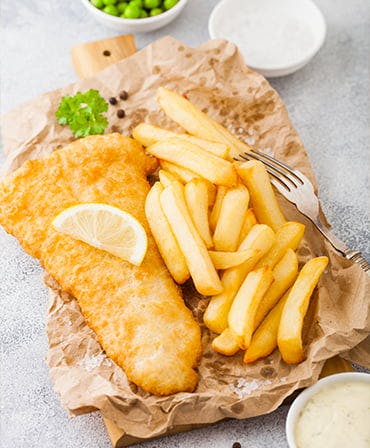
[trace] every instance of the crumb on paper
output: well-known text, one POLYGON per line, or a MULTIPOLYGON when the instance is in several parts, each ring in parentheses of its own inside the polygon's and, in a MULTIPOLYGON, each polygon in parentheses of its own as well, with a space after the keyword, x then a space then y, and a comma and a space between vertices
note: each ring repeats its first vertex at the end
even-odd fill
POLYGON ((90 356, 86 354, 84 358, 76 364, 83 367, 84 367, 86 371, 91 372, 94 368, 102 366, 111 366, 112 364, 105 354, 101 353, 98 353, 100 354, 90 356))
POLYGON ((230 388, 240 399, 245 397, 250 394, 255 390, 267 385, 272 384, 271 380, 259 381, 255 380, 249 381, 243 378, 239 378, 237 381, 236 385, 232 384, 231 383, 230 388))

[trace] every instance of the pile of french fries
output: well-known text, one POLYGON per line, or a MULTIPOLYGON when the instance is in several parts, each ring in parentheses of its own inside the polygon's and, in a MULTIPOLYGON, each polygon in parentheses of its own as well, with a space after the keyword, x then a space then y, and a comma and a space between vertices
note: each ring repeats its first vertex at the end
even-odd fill
POLYGON ((305 359, 302 340, 302 326, 312 293, 328 263, 327 256, 310 259, 299 272, 296 251, 304 233, 304 224, 297 222, 287 222, 281 210, 264 165, 256 160, 236 164, 232 158, 251 149, 218 123, 198 109, 183 96, 164 88, 159 88, 158 101, 165 114, 186 130, 186 134, 180 134, 145 123, 138 124, 132 135, 145 147, 147 153, 157 158, 160 164, 159 179, 150 190, 146 202, 146 215, 153 235, 167 268, 176 282, 182 284, 191 277, 198 292, 211 298, 204 314, 204 324, 218 336, 213 339, 212 346, 215 351, 229 356, 245 349, 244 362, 250 363, 267 356, 277 347, 286 363, 298 363, 305 359))

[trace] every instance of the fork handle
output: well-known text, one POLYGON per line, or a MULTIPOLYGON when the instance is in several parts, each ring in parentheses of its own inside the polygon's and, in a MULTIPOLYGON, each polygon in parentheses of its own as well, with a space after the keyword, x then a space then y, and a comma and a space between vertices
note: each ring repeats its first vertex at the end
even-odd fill
POLYGON ((316 226, 322 235, 331 243, 333 247, 337 250, 346 258, 355 262, 360 265, 361 268, 370 275, 369 270, 370 272, 370 265, 367 261, 362 255, 360 251, 355 251, 350 249, 345 246, 345 244, 329 231, 320 220, 315 220, 317 221, 313 221, 316 226))
POLYGON ((362 255, 360 251, 347 250, 345 254, 346 258, 355 262, 359 264, 362 269, 366 272, 370 272, 370 265, 367 261, 362 255))

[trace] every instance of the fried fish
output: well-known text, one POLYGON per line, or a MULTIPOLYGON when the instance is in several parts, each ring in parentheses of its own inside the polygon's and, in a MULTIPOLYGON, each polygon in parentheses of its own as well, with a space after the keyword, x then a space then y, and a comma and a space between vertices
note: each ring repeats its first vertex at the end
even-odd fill
POLYGON ((201 339, 199 326, 184 303, 179 289, 170 276, 159 254, 145 218, 144 205, 149 188, 146 176, 153 168, 154 159, 147 157, 138 143, 119 134, 93 136, 78 140, 42 159, 28 161, 0 183, 0 222, 7 232, 15 236, 27 252, 40 260, 46 271, 52 275, 66 292, 71 294, 77 299, 87 323, 95 332, 101 345, 109 357, 122 367, 129 379, 147 392, 159 395, 166 395, 182 391, 193 391, 197 384, 197 374, 195 370, 201 354, 201 339), (56 231, 51 224, 54 218, 66 208, 77 204, 90 202, 110 204, 132 214, 144 227, 148 235, 148 250, 141 267, 135 266, 103 251, 56 231))

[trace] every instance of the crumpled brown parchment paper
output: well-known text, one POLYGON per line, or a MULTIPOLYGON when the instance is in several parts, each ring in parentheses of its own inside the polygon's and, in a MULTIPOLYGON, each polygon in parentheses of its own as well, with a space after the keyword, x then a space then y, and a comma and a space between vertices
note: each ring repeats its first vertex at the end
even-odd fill
MULTIPOLYGON (((52 380, 64 406, 74 415, 97 410, 125 430, 126 434, 142 438, 149 438, 163 434, 179 425, 212 423, 227 417, 244 418, 271 412, 293 391, 316 381, 325 360, 337 354, 345 353, 349 357, 354 346, 354 360, 362 364, 369 363, 369 339, 365 340, 370 331, 369 279, 358 266, 340 256, 321 236, 310 222, 300 215, 292 205, 282 200, 287 219, 303 221, 306 225, 305 238, 298 251, 301 264, 312 256, 328 255, 330 263, 311 302, 305 333, 307 359, 299 365, 290 366, 282 362, 277 350, 268 358, 250 365, 243 365, 241 354, 228 358, 214 353, 209 345, 213 336, 202 324, 204 353, 199 369, 199 385, 195 393, 181 393, 166 397, 158 397, 147 394, 128 381, 123 371, 105 356, 92 331, 86 324, 75 299, 61 290, 54 280, 47 276, 46 282, 52 292, 48 320, 49 351, 47 358, 52 380)), ((176 129, 160 110, 156 102, 156 88, 164 86, 186 94, 190 100, 256 149, 268 152, 298 168, 315 183, 314 175, 304 148, 288 117, 283 101, 262 76, 247 68, 235 45, 221 40, 209 41, 194 50, 171 38, 167 37, 156 42, 132 56, 101 72, 97 76, 46 94, 3 117, 3 131, 7 171, 17 168, 28 158, 39 158, 73 140, 69 128, 57 125, 54 115, 62 95, 94 88, 107 98, 125 88, 131 95, 125 106, 127 119, 117 120, 114 107, 109 108, 110 131, 117 131, 129 135, 133 127, 143 120, 166 127, 176 129)), ((208 299, 198 296, 190 284, 184 290, 184 299, 200 323, 208 299)))

